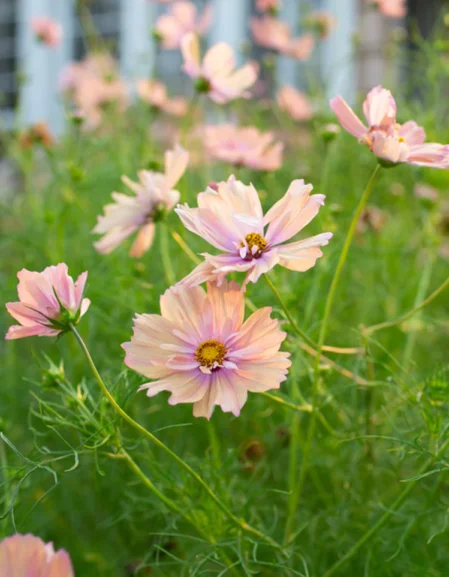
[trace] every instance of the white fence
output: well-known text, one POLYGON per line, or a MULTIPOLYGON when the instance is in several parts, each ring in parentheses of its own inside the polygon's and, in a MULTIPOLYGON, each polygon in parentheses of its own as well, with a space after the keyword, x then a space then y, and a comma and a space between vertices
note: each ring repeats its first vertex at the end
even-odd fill
MULTIPOLYGON (((5 96, 0 105, 2 119, 9 124, 15 102, 20 101, 19 118, 24 125, 45 119, 55 131, 60 132, 65 124, 58 92, 58 79, 63 68, 70 61, 80 56, 81 50, 80 30, 75 15, 75 0, 0 0, 0 92, 5 96), (64 39, 61 46, 54 50, 39 45, 35 40, 30 28, 31 18, 36 15, 48 15, 58 20, 64 28, 64 39)), ((90 5, 98 31, 117 41, 122 71, 129 78, 148 75, 154 62, 155 48, 150 35, 159 11, 167 9, 151 0, 94 0, 90 5)), ((351 58, 352 40, 357 26, 359 0, 309 0, 308 4, 331 12, 338 18, 338 26, 321 48, 317 57, 330 94, 341 93, 350 99, 357 87, 355 66, 351 58)), ((247 22, 252 8, 252 0, 211 0, 214 12, 214 21, 209 36, 209 43, 224 39, 238 50, 244 41, 249 39, 247 22)), ((304 0, 285 0, 281 17, 293 24, 299 21, 304 0)), ((298 80, 296 63, 279 57, 279 80, 294 83, 298 80)), ((169 74, 180 75, 174 58, 169 74)))

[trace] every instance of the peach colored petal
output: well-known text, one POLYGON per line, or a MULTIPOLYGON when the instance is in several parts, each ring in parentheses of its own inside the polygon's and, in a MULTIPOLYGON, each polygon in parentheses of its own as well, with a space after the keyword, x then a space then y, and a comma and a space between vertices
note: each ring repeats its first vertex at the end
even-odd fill
POLYGON ((365 126, 341 96, 337 96, 330 101, 330 105, 335 115, 337 116, 338 120, 344 129, 352 135, 359 139, 363 137, 368 131, 367 127, 365 126))

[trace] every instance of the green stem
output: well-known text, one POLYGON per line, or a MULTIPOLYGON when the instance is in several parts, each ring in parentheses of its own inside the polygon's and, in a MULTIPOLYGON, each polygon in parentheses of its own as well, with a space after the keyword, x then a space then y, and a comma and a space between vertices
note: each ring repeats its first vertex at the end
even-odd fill
POLYGON ((449 278, 430 295, 417 306, 405 314, 395 320, 381 323, 365 328, 368 335, 383 329, 392 327, 401 324, 413 316, 422 309, 426 306, 442 293, 449 285, 449 278))
POLYGON ((297 324, 290 312, 288 308, 282 298, 279 292, 267 274, 264 274, 263 276, 268 285, 274 294, 292 327, 295 332, 312 347, 317 348, 316 343, 311 339, 308 336, 297 324))
POLYGON ((361 538, 349 551, 326 572, 322 577, 330 577, 350 559, 364 546, 377 531, 383 527, 393 514, 398 510, 409 494, 414 488, 422 475, 429 471, 434 464, 443 454, 449 445, 449 438, 443 445, 436 455, 430 458, 424 465, 419 472, 415 480, 409 482, 403 491, 381 517, 361 538))
POLYGON ((71 329, 81 348, 87 360, 93 374, 102 391, 116 412, 130 425, 140 433, 152 441, 155 445, 166 453, 188 473, 203 489, 234 525, 246 533, 258 538, 275 548, 279 549, 281 546, 271 538, 236 516, 232 512, 219 498, 195 470, 154 435, 138 423, 122 409, 108 389, 102 379, 96 367, 87 347, 74 325, 71 325, 71 329))
POLYGON ((160 250, 162 263, 166 282, 170 286, 175 285, 175 276, 171 261, 169 246, 169 235, 168 226, 163 222, 159 232, 160 236, 160 250))
POLYGON ((320 366, 320 360, 323 347, 327 334, 329 322, 336 292, 358 222, 361 215, 367 203, 381 168, 378 163, 373 173, 354 213, 338 262, 333 278, 326 302, 324 314, 321 324, 314 367, 314 374, 312 392, 312 401, 313 411, 309 423, 308 430, 303 452, 303 456, 301 469, 297 483, 291 501, 285 530, 284 541, 285 545, 290 542, 297 508, 300 501, 302 490, 306 477, 309 458, 316 427, 320 366))

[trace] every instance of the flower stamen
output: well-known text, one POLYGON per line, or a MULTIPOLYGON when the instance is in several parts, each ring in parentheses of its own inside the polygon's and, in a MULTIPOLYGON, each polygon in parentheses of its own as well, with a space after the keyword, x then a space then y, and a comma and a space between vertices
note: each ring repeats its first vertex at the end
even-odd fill
POLYGON ((226 347, 218 341, 211 339, 200 344, 197 349, 195 354, 195 358, 200 364, 202 368, 207 369, 205 372, 221 367, 227 353, 226 347))
MULTIPOLYGON (((247 249, 247 256, 254 258, 259 258, 264 251, 267 247, 268 243, 259 233, 249 233, 245 238, 246 245, 247 249)), ((245 247, 245 243, 242 243, 241 247, 245 247)))

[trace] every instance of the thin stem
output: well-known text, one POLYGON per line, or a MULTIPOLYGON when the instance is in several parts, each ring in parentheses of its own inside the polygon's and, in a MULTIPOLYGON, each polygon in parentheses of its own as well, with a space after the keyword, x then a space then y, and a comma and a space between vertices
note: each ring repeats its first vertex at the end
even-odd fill
POLYGON ((430 295, 417 306, 411 310, 409 312, 394 320, 377 324, 366 328, 366 332, 369 334, 388 328, 401 324, 413 316, 431 302, 443 292, 449 285, 449 278, 430 295))
POLYGON ((160 251, 163 268, 166 282, 170 286, 175 285, 175 276, 170 256, 169 237, 168 226, 163 222, 159 232, 160 234, 160 251))
POLYGON ((108 389, 102 379, 96 367, 87 347, 74 325, 71 325, 71 329, 82 349, 92 372, 102 391, 114 409, 126 422, 143 435, 149 439, 158 447, 166 453, 176 462, 200 485, 234 525, 245 532, 264 541, 268 544, 278 549, 282 547, 278 543, 271 538, 236 516, 232 512, 218 497, 197 472, 193 469, 181 458, 149 431, 138 423, 122 409, 108 389))
POLYGON ((380 171, 380 164, 377 165, 373 173, 354 213, 338 262, 333 278, 326 302, 324 314, 321 324, 315 361, 312 391, 312 401, 313 411, 309 423, 308 430, 303 452, 303 456, 301 469, 297 483, 291 501, 285 530, 284 543, 288 543, 291 538, 296 512, 300 499, 304 482, 306 478, 307 470, 313 439, 315 434, 319 386, 320 366, 320 360, 323 346, 327 335, 329 322, 334 300, 341 276, 359 219, 367 203, 372 190, 380 171))
POLYGON ((279 292, 267 274, 264 274, 263 277, 275 296, 291 325, 294 331, 304 340, 310 345, 315 348, 317 347, 316 343, 311 339, 308 336, 297 324, 290 312, 288 308, 282 298, 279 292))
POLYGON ((449 438, 443 445, 436 455, 431 457, 424 465, 419 472, 415 480, 409 482, 403 491, 381 517, 361 538, 349 551, 326 572, 322 577, 330 577, 350 559, 354 556, 361 547, 370 540, 370 539, 377 531, 383 527, 393 514, 398 510, 409 494, 414 488, 422 475, 429 471, 434 464, 443 454, 449 445, 449 438))

